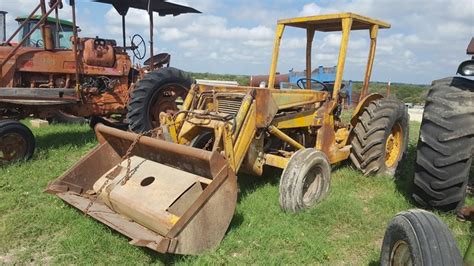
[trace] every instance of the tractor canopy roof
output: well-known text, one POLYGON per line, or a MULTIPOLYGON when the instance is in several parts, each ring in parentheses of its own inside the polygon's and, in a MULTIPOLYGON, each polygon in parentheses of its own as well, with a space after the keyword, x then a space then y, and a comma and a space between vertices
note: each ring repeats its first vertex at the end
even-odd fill
POLYGON ((373 19, 367 17, 352 13, 339 13, 337 14, 319 15, 278 20, 278 24, 284 24, 282 25, 308 29, 309 28, 314 28, 314 30, 319 31, 325 32, 342 31, 342 25, 341 21, 345 18, 352 18, 352 25, 351 30, 367 30, 374 25, 378 25, 380 29, 390 28, 390 24, 379 20, 373 19))
POLYGON ((201 12, 193 8, 186 6, 168 2, 164 0, 93 0, 94 2, 98 2, 110 4, 114 6, 114 7, 120 15, 126 15, 129 8, 134 8, 143 10, 157 12, 161 16, 171 15, 175 16, 186 13, 201 13, 201 12))
MULTIPOLYGON (((67 20, 59 19, 58 21, 61 26, 66 26, 73 27, 73 23, 72 22, 67 20)), ((48 23, 56 24, 57 21, 56 18, 52 17, 48 17, 47 20, 48 23)), ((34 21, 38 21, 40 20, 42 16, 40 15, 33 15, 30 20, 34 21)), ((29 17, 27 16, 20 16, 15 19, 15 20, 19 22, 21 22, 27 19, 29 17)))

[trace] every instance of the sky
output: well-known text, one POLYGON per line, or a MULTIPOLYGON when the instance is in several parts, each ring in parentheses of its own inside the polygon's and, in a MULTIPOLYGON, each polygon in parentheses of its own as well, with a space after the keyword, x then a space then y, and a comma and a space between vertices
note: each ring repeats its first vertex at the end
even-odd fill
MULTIPOLYGON (((207 72, 225 74, 268 74, 271 61, 275 26, 277 19, 344 12, 352 12, 391 23, 391 29, 380 30, 372 80, 384 82, 388 81, 421 84, 428 84, 433 80, 454 75, 459 64, 469 58, 466 54, 467 45, 474 35, 474 0, 336 0, 309 1, 305 0, 244 0, 240 1, 222 0, 171 0, 171 2, 187 5, 199 10, 203 14, 185 14, 178 16, 155 17, 155 42, 154 47, 155 53, 166 52, 171 53, 171 66, 194 72, 207 72)), ((80 36, 114 39, 121 45, 121 18, 111 6, 86 0, 76 0, 77 8, 77 21, 81 29, 80 36)), ((278 66, 278 72, 287 73, 290 69, 303 70, 305 66, 305 30, 287 28, 283 37, 278 66)), ((369 45, 369 31, 353 31, 350 37, 344 79, 363 80, 369 45)), ((313 44, 312 66, 336 66, 340 39, 340 33, 325 33, 317 32, 313 44)), ((13 18, 30 13, 39 0, 0 0, 0 10, 8 11, 7 20, 7 33, 15 30, 17 23, 13 18)), ((148 17, 146 12, 138 10, 130 10, 127 16, 127 37, 137 33, 149 40, 148 17)), ((60 12, 61 18, 71 19, 70 6, 66 5, 60 12)))

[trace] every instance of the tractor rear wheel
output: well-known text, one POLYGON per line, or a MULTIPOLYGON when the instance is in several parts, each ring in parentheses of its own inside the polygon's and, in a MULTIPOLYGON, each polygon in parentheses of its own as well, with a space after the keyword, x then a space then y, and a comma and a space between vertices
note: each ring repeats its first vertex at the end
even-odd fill
POLYGON ((351 139, 352 148, 350 156, 352 162, 354 166, 362 171, 364 175, 377 174, 382 174, 394 176, 396 169, 406 150, 408 143, 408 113, 403 103, 397 100, 389 99, 380 99, 372 102, 367 106, 359 117, 356 125, 353 130, 353 135, 351 139))
POLYGON ((279 189, 279 199, 281 208, 285 211, 295 213, 301 210, 310 208, 322 200, 328 192, 330 184, 330 179, 331 167, 329 161, 324 153, 313 148, 308 148, 297 151, 293 154, 282 174, 279 189))
POLYGON ((136 86, 131 93, 129 102, 127 108, 127 119, 129 123, 129 128, 133 131, 139 133, 159 127, 159 113, 164 112, 172 114, 179 111, 179 101, 184 101, 188 91, 193 83, 193 80, 189 74, 181 70, 170 67, 168 68, 162 68, 146 74, 144 78, 138 82, 136 86))
POLYGON ((409 210, 398 214, 391 220, 386 230, 382 246, 380 261, 380 265, 391 265, 395 266, 400 265, 463 265, 461 254, 451 233, 446 225, 436 216, 432 213, 422 210, 409 210))
POLYGON ((474 147, 474 81, 459 77, 454 77, 434 81, 428 95, 422 120, 416 158, 413 197, 417 203, 426 208, 433 208, 443 211, 457 210, 463 205, 472 162, 472 151, 474 147))
POLYGON ((34 152, 35 146, 35 140, 33 135, 30 129, 21 123, 17 121, 13 120, 2 120, 0 123, 0 166, 3 166, 13 162, 23 160, 27 160, 31 158, 34 152))

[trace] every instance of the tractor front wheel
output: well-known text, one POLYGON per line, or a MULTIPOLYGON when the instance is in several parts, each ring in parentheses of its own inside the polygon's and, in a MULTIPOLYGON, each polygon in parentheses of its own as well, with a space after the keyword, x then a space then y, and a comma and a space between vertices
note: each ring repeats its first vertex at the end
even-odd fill
POLYGON ((409 128, 408 123, 409 118, 407 110, 403 103, 397 100, 389 99, 380 99, 370 103, 364 110, 364 112, 359 116, 358 121, 352 132, 352 148, 350 156, 352 162, 354 166, 362 171, 365 175, 376 174, 384 174, 394 176, 397 167, 406 150, 408 143, 408 132, 409 128))
POLYGON ((290 159, 287 166, 284 170, 281 177, 279 189, 279 199, 281 208, 285 211, 295 213, 301 210, 310 208, 322 200, 328 192, 330 184, 330 179, 331 167, 329 161, 324 153, 313 148, 308 148, 296 151, 290 159))
POLYGON ((3 166, 13 162, 23 160, 27 160, 31 158, 34 152, 35 146, 35 140, 33 135, 30 129, 21 123, 17 121, 13 120, 2 120, 0 123, 0 166, 3 166))
POLYGON ((130 94, 130 99, 127 108, 127 119, 129 123, 129 127, 133 132, 141 133, 160 126, 159 115, 162 112, 173 114, 179 110, 179 101, 183 102, 193 82, 193 80, 189 74, 181 70, 170 67, 156 70, 145 75, 145 77, 137 83, 137 85, 130 94))

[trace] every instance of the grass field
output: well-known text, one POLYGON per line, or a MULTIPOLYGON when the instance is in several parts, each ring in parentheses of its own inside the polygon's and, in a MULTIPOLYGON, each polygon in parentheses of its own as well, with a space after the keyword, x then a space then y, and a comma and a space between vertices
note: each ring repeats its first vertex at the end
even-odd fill
MULTIPOLYGON (((259 178, 243 175, 239 176, 240 193, 237 208, 231 225, 219 248, 215 251, 199 256, 183 256, 161 255, 144 248, 138 248, 128 244, 128 239, 90 218, 56 198, 42 192, 49 181, 60 175, 95 145, 96 141, 88 126, 76 126, 56 125, 34 130, 37 140, 37 152, 31 161, 0 169, 0 264, 23 264, 27 263, 42 264, 167 264, 171 263, 186 264, 328 264, 377 265, 384 231, 388 222, 397 212, 414 207, 409 196, 409 179, 413 174, 413 164, 419 124, 411 123, 411 141, 408 153, 401 165, 397 181, 383 176, 364 177, 346 165, 337 166, 333 171, 329 196, 315 209, 296 215, 282 213, 278 203, 278 177, 268 176, 259 178)), ((472 233, 468 223, 459 223, 453 216, 439 215, 449 225, 463 253, 472 233)))

